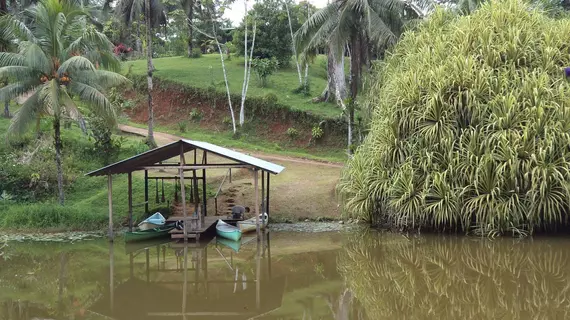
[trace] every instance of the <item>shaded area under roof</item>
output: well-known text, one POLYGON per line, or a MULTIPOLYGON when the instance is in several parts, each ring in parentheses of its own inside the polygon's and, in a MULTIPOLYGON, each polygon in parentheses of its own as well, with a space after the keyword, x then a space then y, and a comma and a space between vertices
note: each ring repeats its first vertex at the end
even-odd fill
POLYGON ((141 167, 150 166, 180 155, 181 147, 184 153, 197 149, 211 153, 226 159, 245 165, 249 165, 257 169, 263 170, 274 174, 278 174, 285 169, 282 166, 229 149, 215 145, 206 142, 181 139, 181 140, 156 148, 124 160, 109 165, 86 174, 88 176, 99 176, 111 174, 122 174, 140 170, 141 167))

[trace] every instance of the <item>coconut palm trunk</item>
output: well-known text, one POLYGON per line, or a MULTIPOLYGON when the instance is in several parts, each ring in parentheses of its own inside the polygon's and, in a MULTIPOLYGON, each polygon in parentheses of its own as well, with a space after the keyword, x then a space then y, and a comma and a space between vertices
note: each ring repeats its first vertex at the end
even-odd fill
POLYGON ((352 133, 354 126, 354 114, 355 108, 356 98, 358 94, 359 86, 359 82, 361 74, 362 62, 362 49, 362 35, 358 33, 352 37, 351 42, 350 67, 350 94, 351 100, 348 106, 348 150, 349 154, 352 154, 352 133))
POLYGON ((192 57, 193 45, 193 28, 192 24, 194 12, 194 1, 190 0, 188 5, 187 18, 188 34, 187 49, 187 53, 189 58, 192 57))
POLYGON ((53 121, 54 136, 55 156, 56 168, 57 172, 58 192, 59 195, 58 198, 60 205, 64 206, 64 199, 63 180, 62 157, 61 125, 60 117, 56 116, 53 121))
POLYGON ((150 0, 145 0, 145 17, 146 27, 147 49, 147 76, 148 94, 147 98, 148 104, 148 126, 147 143, 150 148, 156 148, 157 146, 154 136, 153 125, 154 125, 153 102, 152 94, 153 88, 153 73, 154 69, 152 59, 152 34, 150 8, 150 0))

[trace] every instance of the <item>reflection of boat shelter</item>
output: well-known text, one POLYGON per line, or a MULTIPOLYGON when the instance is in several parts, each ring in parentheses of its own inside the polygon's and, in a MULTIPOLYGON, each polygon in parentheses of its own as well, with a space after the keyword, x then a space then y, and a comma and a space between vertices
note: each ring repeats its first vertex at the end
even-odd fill
POLYGON ((208 216, 206 189, 207 170, 216 169, 228 170, 230 176, 232 169, 250 169, 253 173, 253 181, 255 196, 255 213, 258 220, 259 229, 259 210, 269 213, 270 174, 279 174, 284 168, 276 164, 263 160, 232 150, 205 142, 185 140, 179 140, 107 166, 86 174, 89 176, 108 176, 109 226, 109 234, 112 240, 113 234, 112 184, 112 176, 118 174, 127 174, 128 178, 129 228, 132 232, 133 220, 132 173, 136 171, 144 171, 145 179, 145 209, 147 213, 149 200, 148 183, 149 179, 157 179, 157 177, 149 177, 149 171, 175 171, 173 175, 160 177, 160 179, 171 179, 180 182, 180 191, 183 216, 175 218, 184 221, 184 231, 175 230, 171 237, 176 238, 199 238, 200 234, 212 231, 218 218, 213 215, 208 216), (193 214, 188 214, 187 201, 187 191, 194 202, 193 214), (259 172, 261 172, 261 193, 263 208, 260 204, 260 193, 259 172), (173 158, 178 160, 168 162, 173 158), (198 194, 201 188, 202 195, 198 194), (189 181, 188 187, 185 181, 189 181))
MULTIPOLYGON (((227 252, 227 248, 220 247, 215 241, 191 243, 176 242, 160 243, 133 248, 127 247, 127 252, 130 256, 130 277, 118 284, 114 278, 113 250, 110 251, 110 269, 109 292, 100 297, 89 309, 93 313, 102 315, 109 319, 121 320, 140 319, 244 319, 255 318, 273 311, 281 307, 286 281, 284 277, 271 277, 271 254, 269 248, 269 237, 264 240, 251 242, 257 247, 255 255, 255 279, 222 279, 210 275, 208 264, 208 250, 214 249, 222 254, 220 250, 227 252), (135 276, 133 259, 139 255, 145 255, 146 280, 135 276), (172 264, 172 254, 168 260, 165 252, 169 250, 174 250, 176 254, 176 265, 172 264), (267 262, 265 268, 261 261, 267 262)), ((228 266, 232 272, 238 272, 237 266, 227 260, 228 266)))

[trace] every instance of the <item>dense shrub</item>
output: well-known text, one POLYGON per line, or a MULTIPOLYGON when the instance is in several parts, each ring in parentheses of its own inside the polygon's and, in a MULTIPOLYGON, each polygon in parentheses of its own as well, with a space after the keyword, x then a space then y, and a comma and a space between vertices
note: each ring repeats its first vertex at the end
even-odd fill
POLYGON ((202 52, 200 48, 194 48, 192 49, 191 58, 200 58, 202 56, 202 52))
POLYGON ((279 63, 277 59, 273 58, 269 59, 263 58, 264 59, 255 58, 252 62, 252 67, 258 76, 259 84, 260 87, 268 87, 268 80, 271 75, 278 69, 279 63))
POLYGON ((563 68, 569 64, 570 20, 552 20, 520 0, 490 1, 472 16, 456 17, 442 11, 437 12, 415 32, 406 33, 382 69, 378 82, 369 90, 368 103, 374 110, 371 132, 344 171, 339 187, 347 213, 403 227, 471 231, 477 234, 493 235, 510 232, 519 234, 568 225, 570 195, 570 87, 564 78, 563 68))
POLYGON ((298 138, 299 134, 299 131, 296 129, 292 127, 289 127, 286 132, 288 137, 291 139, 295 139, 298 138))

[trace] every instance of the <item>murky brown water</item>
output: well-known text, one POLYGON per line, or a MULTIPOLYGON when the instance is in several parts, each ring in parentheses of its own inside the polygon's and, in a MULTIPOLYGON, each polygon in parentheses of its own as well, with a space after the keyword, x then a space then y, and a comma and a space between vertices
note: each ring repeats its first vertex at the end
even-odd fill
POLYGON ((568 319, 570 311, 570 238, 538 238, 521 240, 505 239, 491 240, 444 236, 420 236, 408 238, 400 235, 371 232, 317 234, 273 232, 258 244, 253 237, 245 237, 239 247, 215 239, 201 246, 170 243, 155 243, 146 247, 138 245, 126 245, 119 240, 112 245, 103 240, 81 242, 72 244, 12 243, 1 250, 0 263, 0 319, 191 319, 532 319, 568 319))

